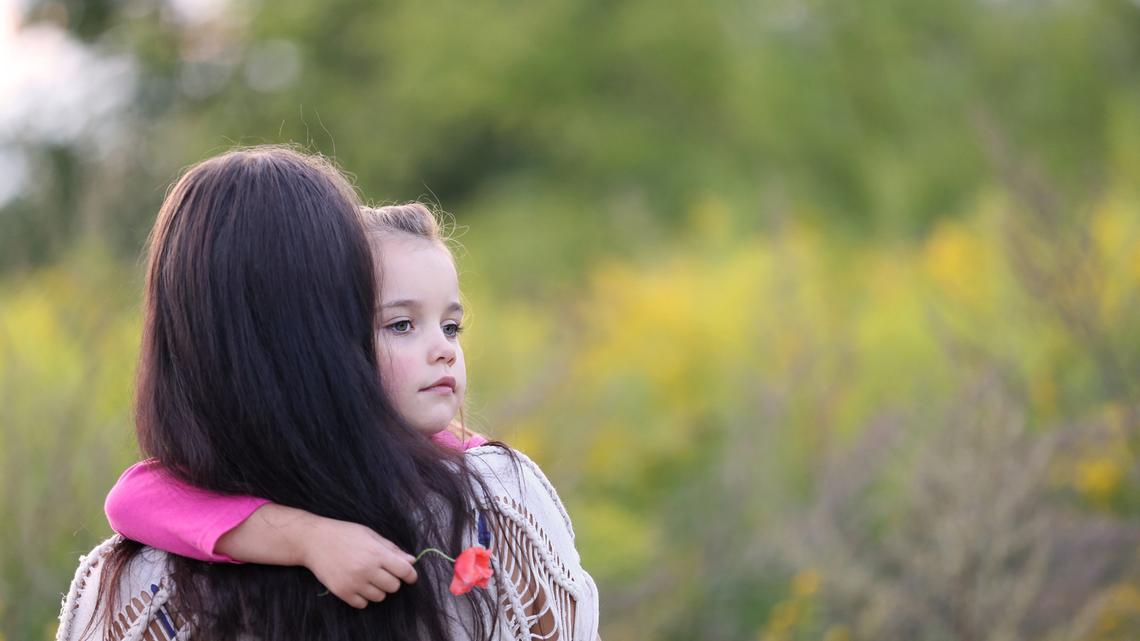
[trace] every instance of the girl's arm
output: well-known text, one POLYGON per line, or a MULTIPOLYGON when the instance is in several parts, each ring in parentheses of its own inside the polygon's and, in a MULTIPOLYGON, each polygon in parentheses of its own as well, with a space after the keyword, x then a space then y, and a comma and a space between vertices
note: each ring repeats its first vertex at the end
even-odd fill
MULTIPOLYGON (((417 576, 410 562, 412 557, 364 525, 326 518, 254 497, 217 495, 186 484, 168 473, 153 459, 138 463, 125 471, 106 499, 105 510, 112 528, 123 536, 163 550, 204 561, 261 563, 272 565, 304 565, 329 591, 354 607, 364 607, 368 601, 380 601, 399 587, 399 581, 415 583, 417 576)), ((487 441, 479 434, 463 442, 445 431, 432 436, 438 444, 466 450, 487 441)))
POLYGON ((153 458, 128 468, 108 495, 104 508, 113 529, 126 537, 166 551, 201 560, 306 566, 330 592, 354 607, 363 608, 370 602, 380 601, 398 589, 401 582, 413 583, 418 579, 410 556, 364 525, 326 518, 254 497, 218 495, 189 485, 171 475, 153 458))
POLYGON ((256 510, 269 502, 264 499, 245 496, 224 496, 208 492, 187 484, 172 476, 153 458, 132 465, 125 471, 107 496, 104 507, 111 527, 123 536, 169 552, 204 561, 236 562, 228 554, 216 549, 217 540, 248 518, 256 510))

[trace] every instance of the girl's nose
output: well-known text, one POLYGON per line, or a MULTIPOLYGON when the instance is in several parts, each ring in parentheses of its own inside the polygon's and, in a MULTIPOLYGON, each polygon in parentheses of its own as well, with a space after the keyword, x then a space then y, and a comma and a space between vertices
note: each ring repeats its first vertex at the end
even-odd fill
POLYGON ((440 330, 433 337, 431 347, 429 351, 429 361, 433 363, 441 361, 450 364, 455 361, 457 352, 455 344, 440 330))

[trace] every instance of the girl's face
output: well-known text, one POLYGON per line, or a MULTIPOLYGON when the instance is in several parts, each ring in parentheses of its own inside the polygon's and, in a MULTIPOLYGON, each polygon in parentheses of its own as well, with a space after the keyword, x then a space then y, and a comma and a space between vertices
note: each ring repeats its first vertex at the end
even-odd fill
POLYGON ((466 375, 463 354, 459 341, 463 311, 459 301, 458 277, 451 254, 439 243, 401 233, 388 233, 372 239, 379 254, 380 282, 379 338, 378 343, 382 387, 400 415, 422 433, 432 434, 446 429, 461 408, 466 390, 466 375))

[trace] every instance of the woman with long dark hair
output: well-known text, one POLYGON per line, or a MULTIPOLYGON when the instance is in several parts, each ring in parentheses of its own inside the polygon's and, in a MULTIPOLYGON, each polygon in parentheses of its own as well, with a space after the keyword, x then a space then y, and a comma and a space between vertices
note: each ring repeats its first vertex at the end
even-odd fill
POLYGON ((436 447, 402 419, 381 390, 376 341, 377 296, 373 264, 355 193, 341 175, 323 159, 272 146, 226 153, 194 166, 173 186, 162 207, 151 236, 136 403, 136 428, 141 449, 184 482, 215 493, 256 496, 330 518, 363 524, 407 551, 440 548, 455 553, 477 541, 479 514, 489 525, 495 573, 488 588, 456 597, 447 592, 452 566, 430 555, 420 562, 418 581, 359 611, 328 595, 305 568, 205 563, 155 550, 115 536, 83 558, 62 610, 58 639, 256 639, 260 641, 332 639, 595 638, 598 596, 574 549, 572 528, 553 489, 531 461, 504 446, 479 448, 466 455, 436 447))

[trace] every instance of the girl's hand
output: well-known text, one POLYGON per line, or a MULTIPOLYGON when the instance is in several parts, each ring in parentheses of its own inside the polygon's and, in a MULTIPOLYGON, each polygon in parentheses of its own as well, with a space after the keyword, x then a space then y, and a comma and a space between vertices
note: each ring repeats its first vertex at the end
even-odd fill
POLYGON ((360 524, 318 517, 313 524, 311 536, 307 537, 300 550, 300 560, 332 594, 353 607, 360 609, 366 607, 369 602, 380 602, 400 588, 401 582, 413 584, 418 578, 412 563, 415 557, 402 551, 394 544, 367 527, 360 524))
POLYGON ((368 603, 381 601, 400 587, 400 582, 415 583, 418 578, 411 562, 414 558, 366 526, 319 516, 291 507, 268 503, 256 510, 244 521, 217 540, 215 551, 242 562, 307 567, 330 592, 353 607, 364 608, 368 603))

